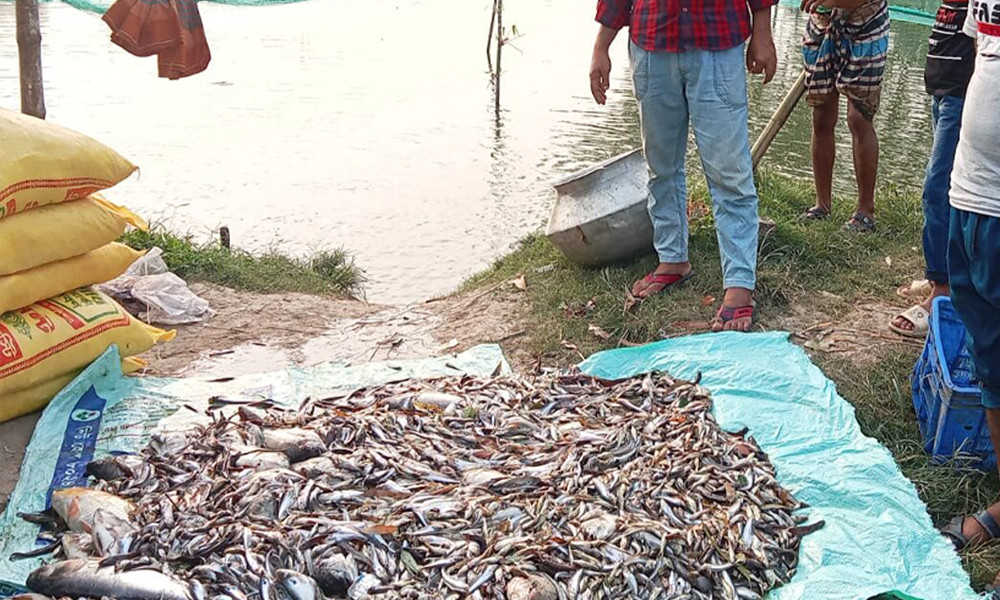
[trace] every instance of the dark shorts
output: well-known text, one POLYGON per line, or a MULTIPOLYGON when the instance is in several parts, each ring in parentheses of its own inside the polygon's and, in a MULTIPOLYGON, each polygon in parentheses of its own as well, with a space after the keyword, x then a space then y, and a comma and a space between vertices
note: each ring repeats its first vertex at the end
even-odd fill
POLYGON ((952 299, 968 330, 968 342, 976 373, 983 391, 983 405, 990 409, 1000 409, 1000 219, 952 208, 950 228, 949 264, 952 299))

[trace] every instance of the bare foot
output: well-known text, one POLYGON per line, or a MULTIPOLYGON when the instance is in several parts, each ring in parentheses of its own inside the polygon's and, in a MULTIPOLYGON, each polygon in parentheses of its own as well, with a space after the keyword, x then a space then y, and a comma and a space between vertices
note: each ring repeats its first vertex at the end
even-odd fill
MULTIPOLYGON (((752 306, 752 291, 744 288, 730 288, 726 290, 723 302, 723 307, 738 308, 752 306)), ((715 332, 726 331, 739 331, 746 332, 750 330, 753 320, 752 316, 731 319, 728 323, 717 317, 713 322, 712 329, 715 332)))
MULTIPOLYGON (((631 291, 633 296, 644 299, 662 291, 667 285, 659 283, 653 283, 648 281, 649 275, 635 282, 631 291)), ((681 263, 660 263, 656 269, 651 275, 670 275, 687 276, 692 270, 691 262, 685 262, 681 263)))
MULTIPOLYGON (((947 284, 940 284, 935 282, 931 282, 932 289, 930 295, 919 305, 927 314, 931 313, 932 306, 934 299, 940 296, 946 296, 950 295, 950 286, 947 284)), ((893 324, 900 329, 907 331, 913 331, 915 327, 914 323, 903 316, 899 315, 894 319, 893 324)))

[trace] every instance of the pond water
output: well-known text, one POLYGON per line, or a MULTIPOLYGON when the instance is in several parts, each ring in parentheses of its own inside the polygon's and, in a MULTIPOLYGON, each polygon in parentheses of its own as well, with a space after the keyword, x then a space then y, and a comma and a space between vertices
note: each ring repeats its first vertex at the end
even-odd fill
MULTIPOLYGON (((546 222, 553 199, 549 181, 638 144, 637 115, 627 68, 625 36, 613 48, 614 83, 607 107, 597 107, 589 97, 587 74, 595 24, 590 0, 506 0, 505 24, 516 26, 520 37, 503 52, 502 113, 496 118, 485 50, 491 2, 487 0, 313 0, 297 4, 250 8, 200 4, 214 58, 206 73, 176 83, 157 79, 155 59, 135 59, 109 42, 107 26, 96 16, 53 1, 41 6, 48 118, 87 133, 120 151, 141 167, 141 174, 107 195, 174 230, 208 241, 221 224, 230 227, 235 245, 255 251, 275 246, 293 254, 340 246, 352 250, 369 277, 368 299, 386 303, 413 302, 446 293, 546 222)), ((922 75, 927 27, 894 22, 882 110, 876 121, 883 141, 882 178, 904 186, 919 186, 930 144, 929 103, 923 91, 922 75)), ((751 134, 758 134, 802 67, 798 45, 805 19, 795 8, 779 6, 773 24, 780 62, 778 77, 766 88, 755 81, 751 88, 751 134)), ((808 176, 809 112, 803 104, 796 111, 764 161, 770 169, 793 176, 808 176)), ((13 3, 0 3, 0 107, 19 107, 13 3)), ((844 193, 854 192, 847 124, 841 123, 837 188, 844 193)))

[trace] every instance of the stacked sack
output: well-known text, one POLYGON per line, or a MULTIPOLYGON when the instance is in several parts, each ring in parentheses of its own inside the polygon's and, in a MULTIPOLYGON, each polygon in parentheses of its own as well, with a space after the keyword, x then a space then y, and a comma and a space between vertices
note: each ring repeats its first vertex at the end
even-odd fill
POLYGON ((174 335, 137 321, 112 299, 88 287, 117 278, 143 254, 116 242, 129 225, 144 230, 148 224, 128 210, 113 204, 96 194, 128 178, 137 168, 112 150, 83 135, 40 120, 0 109, 0 423, 39 409, 112 344, 118 344, 125 373, 137 370, 143 363, 134 357, 150 349, 156 342, 170 340, 174 335))

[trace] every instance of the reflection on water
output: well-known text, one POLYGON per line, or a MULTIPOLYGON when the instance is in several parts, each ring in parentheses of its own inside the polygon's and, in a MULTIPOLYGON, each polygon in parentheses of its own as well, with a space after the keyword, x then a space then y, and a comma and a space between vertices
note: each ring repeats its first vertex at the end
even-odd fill
MULTIPOLYGON (((287 251, 303 253, 325 246, 342 245, 354 251, 371 278, 369 297, 378 302, 407 302, 443 293, 508 249, 513 242, 544 224, 552 204, 549 180, 638 145, 637 115, 628 74, 624 35, 615 45, 612 94, 606 107, 597 107, 589 97, 587 73, 594 30, 592 2, 576 0, 507 0, 505 17, 523 36, 504 52, 502 123, 495 125, 485 51, 491 1, 485 0, 313 0, 299 4, 256 8, 201 5, 214 59, 207 73, 177 83, 157 80, 154 59, 137 59, 112 46, 100 18, 57 3, 41 6, 49 118, 97 137, 141 165, 141 175, 108 195, 173 228, 207 239, 218 225, 229 225, 236 245, 258 249, 278 244, 287 251)), ((894 30, 882 110, 877 120, 883 143, 882 175, 902 185, 919 185, 930 142, 929 107, 921 84, 926 27, 898 23, 894 30)), ((782 63, 774 84, 751 86, 752 135, 759 132, 802 67, 797 45, 805 22, 797 10, 779 8, 773 25, 782 63)), ((809 176, 809 112, 803 105, 794 113, 765 160, 771 169, 796 176, 809 176)), ((0 3, 0 105, 13 108, 19 104, 13 3, 0 3)), ((837 186, 841 192, 853 192, 846 122, 841 128, 837 186)))

